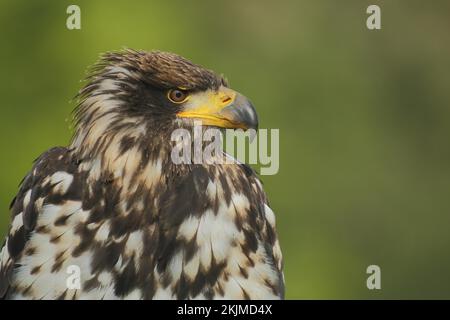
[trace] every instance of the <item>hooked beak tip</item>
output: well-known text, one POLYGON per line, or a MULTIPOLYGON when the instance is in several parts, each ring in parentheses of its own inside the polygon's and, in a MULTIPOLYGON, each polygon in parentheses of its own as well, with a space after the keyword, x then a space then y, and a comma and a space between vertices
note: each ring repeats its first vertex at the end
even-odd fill
POLYGON ((258 130, 258 116, 254 107, 250 100, 241 94, 237 94, 236 97, 232 103, 221 111, 221 115, 225 117, 234 123, 238 124, 240 128, 241 127, 246 130, 251 129, 258 130))

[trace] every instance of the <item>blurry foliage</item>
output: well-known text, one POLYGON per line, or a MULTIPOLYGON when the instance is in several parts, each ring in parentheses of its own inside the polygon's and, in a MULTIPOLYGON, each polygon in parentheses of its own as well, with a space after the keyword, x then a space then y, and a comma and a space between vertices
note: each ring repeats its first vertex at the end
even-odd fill
POLYGON ((17 184, 30 168, 32 160, 49 147, 67 144, 70 138, 70 113, 74 105, 71 99, 80 87, 87 66, 93 63, 100 53, 125 47, 173 51, 227 76, 232 86, 252 99, 260 115, 262 128, 280 128, 281 150, 279 175, 262 177, 276 215, 284 255, 287 298, 450 298, 450 235, 448 231, 450 220, 450 147, 450 40, 450 1, 311 1, 136 1, 32 1, 0 0, 0 31, 2 46, 0 53, 0 89, 2 105, 0 115, 0 180, 1 234, 5 234, 9 217, 7 207, 17 190, 17 184), (366 7, 375 2, 382 8, 382 31, 370 31, 365 28, 366 7), (69 4, 80 4, 82 13, 82 30, 69 31, 65 27, 66 9, 69 4), (366 290, 366 267, 371 264, 381 265, 382 291, 366 290))

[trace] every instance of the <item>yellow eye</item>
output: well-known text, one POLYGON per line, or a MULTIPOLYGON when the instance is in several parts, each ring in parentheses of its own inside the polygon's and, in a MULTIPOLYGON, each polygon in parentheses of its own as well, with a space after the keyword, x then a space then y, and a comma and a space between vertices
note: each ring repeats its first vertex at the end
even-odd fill
POLYGON ((168 99, 173 102, 178 104, 184 102, 188 97, 188 96, 187 92, 179 89, 172 89, 168 91, 168 99))

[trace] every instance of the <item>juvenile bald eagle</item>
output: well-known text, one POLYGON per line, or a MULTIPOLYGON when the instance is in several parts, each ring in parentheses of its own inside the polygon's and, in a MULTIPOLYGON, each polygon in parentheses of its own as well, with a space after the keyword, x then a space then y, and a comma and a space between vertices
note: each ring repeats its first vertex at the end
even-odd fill
POLYGON ((0 297, 6 299, 268 299, 283 298, 284 290, 281 253, 275 230, 275 219, 259 180, 252 169, 242 164, 174 164, 170 156, 171 147, 170 136, 175 128, 192 128, 194 119, 202 120, 203 125, 224 128, 256 128, 258 124, 256 113, 248 99, 229 88, 223 78, 173 53, 125 50, 105 54, 94 67, 79 95, 79 102, 75 112, 75 133, 69 146, 52 148, 40 156, 21 184, 20 189, 10 208, 12 217, 8 235, 0 254, 0 297), (78 279, 70 285, 69 278, 77 275, 73 268, 79 268, 78 279))

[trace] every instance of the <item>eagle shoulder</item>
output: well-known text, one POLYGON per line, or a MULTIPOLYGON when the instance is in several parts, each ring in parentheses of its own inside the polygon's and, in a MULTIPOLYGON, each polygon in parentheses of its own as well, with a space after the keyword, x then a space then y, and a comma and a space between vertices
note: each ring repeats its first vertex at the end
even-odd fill
POLYGON ((4 298, 8 294, 15 288, 12 286, 14 269, 20 266, 20 260, 23 256, 32 255, 35 248, 27 248, 27 244, 32 233, 37 231, 36 224, 43 207, 49 203, 61 203, 69 199, 79 198, 79 188, 75 185, 77 170, 77 162, 73 158, 69 149, 62 147, 54 147, 45 152, 35 160, 34 164, 31 170, 22 181, 17 194, 10 205, 11 221, 8 233, 3 246, 0 252, 0 298, 4 298))

